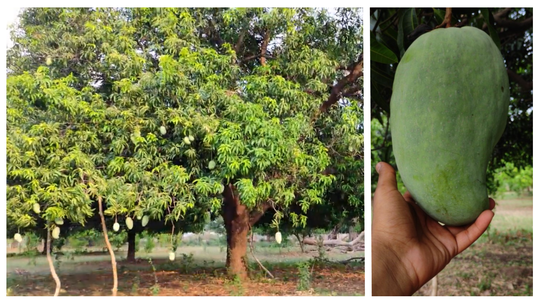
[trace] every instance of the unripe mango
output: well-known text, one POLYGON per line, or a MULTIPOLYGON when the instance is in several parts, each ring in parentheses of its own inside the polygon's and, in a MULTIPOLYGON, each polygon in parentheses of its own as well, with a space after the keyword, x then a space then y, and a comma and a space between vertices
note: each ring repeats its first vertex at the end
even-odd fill
POLYGON ((503 59, 498 48, 486 33, 474 27, 436 29, 421 36, 411 44, 398 65, 394 81, 390 107, 391 111, 390 120, 393 149, 398 169, 405 186, 419 206, 432 218, 447 225, 460 226, 474 222, 481 212, 489 208, 486 181, 486 170, 494 148, 503 133, 507 121, 509 101, 509 82, 503 59))
POLYGON ((142 220, 141 225, 144 227, 148 224, 149 220, 149 216, 147 215, 146 215, 142 217, 142 220))
POLYGON ((56 228, 55 226, 52 232, 52 236, 54 239, 58 239, 60 234, 60 227, 56 226, 56 228))
POLYGON ((282 236, 280 232, 278 231, 277 233, 276 231, 275 238, 276 241, 279 245, 282 241, 282 236))
POLYGON ((40 205, 39 203, 34 203, 33 206, 33 211, 37 214, 39 214, 41 212, 40 205))
POLYGON ((131 230, 133 227, 133 220, 129 217, 127 217, 125 222, 128 229, 131 230))

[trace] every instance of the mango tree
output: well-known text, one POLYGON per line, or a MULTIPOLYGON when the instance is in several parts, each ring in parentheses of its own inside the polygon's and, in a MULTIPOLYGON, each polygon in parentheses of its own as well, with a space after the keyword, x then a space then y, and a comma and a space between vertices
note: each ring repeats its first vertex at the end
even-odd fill
MULTIPOLYGON (((63 145, 65 151, 56 149, 40 153, 32 163, 20 160, 14 164, 8 152, 8 165, 33 171, 50 157, 68 158, 63 162, 57 160, 47 173, 55 176, 54 171, 70 174, 70 183, 61 192, 72 192, 89 206, 101 197, 105 203, 104 214, 116 220, 161 220, 172 228, 181 222, 199 222, 212 213, 223 215, 227 234, 227 266, 232 273, 245 277, 246 234, 268 208, 276 209, 275 226, 286 213, 299 224, 305 224, 307 211, 313 205, 325 203, 324 196, 336 179, 329 168, 336 151, 344 151, 348 159, 355 159, 362 150, 359 129, 362 65, 360 11, 353 9, 338 9, 332 14, 320 9, 224 9, 143 8, 139 9, 27 9, 22 13, 19 30, 13 32, 14 47, 8 51, 9 78, 16 84, 26 77, 29 84, 11 93, 19 97, 16 106, 8 90, 8 124, 19 127, 26 111, 39 112, 39 117, 29 120, 26 127, 14 136, 20 137, 36 125, 50 124, 62 140, 71 140, 63 145), (39 86, 48 81, 65 83, 63 89, 78 97, 68 104, 62 95, 43 98, 49 92, 39 86), (290 205, 300 205, 300 213, 289 213, 290 205), (33 89, 37 97, 31 99, 24 89, 33 89), (331 108, 338 108, 340 114, 331 114, 331 108), (9 113, 12 107, 24 113, 9 113), (197 215, 185 216, 193 208, 197 215)), ((20 187, 28 192, 27 196, 12 194, 25 205, 30 205, 33 178, 27 177, 20 181, 20 187)), ((21 157, 32 150, 22 143, 16 143, 13 154, 21 157)), ((36 140, 48 145, 49 130, 35 133, 36 140)), ((80 212, 66 202, 66 212, 80 212)), ((20 214, 27 215, 29 209, 16 206, 20 214)), ((42 205, 46 202, 39 197, 35 200, 42 205)))

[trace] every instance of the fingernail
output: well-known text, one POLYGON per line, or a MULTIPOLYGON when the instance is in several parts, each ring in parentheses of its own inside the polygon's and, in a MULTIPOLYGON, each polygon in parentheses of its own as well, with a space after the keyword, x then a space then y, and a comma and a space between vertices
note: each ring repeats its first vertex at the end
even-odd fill
POLYGON ((380 171, 381 165, 382 165, 380 161, 378 164, 377 162, 376 169, 377 173, 381 172, 380 171))

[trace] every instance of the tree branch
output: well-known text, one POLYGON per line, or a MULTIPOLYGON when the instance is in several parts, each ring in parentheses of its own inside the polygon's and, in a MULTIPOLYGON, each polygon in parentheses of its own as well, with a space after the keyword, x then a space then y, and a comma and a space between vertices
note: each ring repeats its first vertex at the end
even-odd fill
POLYGON ((265 55, 258 54, 254 55, 251 55, 247 57, 245 57, 239 62, 245 62, 253 59, 262 58, 273 59, 273 57, 269 55, 265 55))
POLYGON ((435 27, 435 29, 439 28, 444 27, 448 28, 451 27, 452 12, 452 8, 446 8, 445 16, 441 24, 440 24, 435 27))
MULTIPOLYGON (((520 21, 516 20, 508 19, 508 16, 512 9, 510 8, 507 8, 492 14, 498 28, 506 28, 515 32, 519 32, 527 29, 532 26, 533 18, 531 17, 520 21)), ((482 29, 484 30, 488 27, 485 23, 482 29)))
MULTIPOLYGON (((354 62, 352 63, 345 67, 346 66, 341 65, 337 67, 336 66, 336 70, 345 70, 349 71, 352 70, 357 63, 358 62, 354 62)), ((326 80, 322 81, 324 82, 328 81, 326 80)))
POLYGON ((266 65, 266 57, 267 49, 270 38, 270 34, 269 30, 266 30, 263 41, 261 46, 260 61, 262 66, 266 65))
POLYGON ((511 12, 512 8, 505 8, 495 13, 493 13, 494 18, 501 18, 505 17, 506 18, 510 12, 511 12))
POLYGON ((511 70, 507 69, 507 73, 510 79, 511 80, 516 83, 520 86, 523 92, 530 92, 533 88, 533 83, 524 79, 518 74, 515 72, 511 70))
POLYGON ((532 26, 533 18, 534 17, 531 17, 520 21, 507 19, 495 19, 496 23, 498 27, 502 27, 514 30, 522 30, 530 28, 532 26))
POLYGON ((250 219, 250 226, 253 226, 265 213, 271 206, 269 202, 265 202, 264 204, 263 202, 261 209, 259 209, 251 213, 250 216, 249 221, 250 219))
POLYGON ((360 90, 360 88, 358 84, 355 84, 353 85, 342 93, 342 95, 345 97, 357 95, 360 90))
POLYGON ((247 30, 243 30, 240 34, 236 44, 234 48, 237 55, 238 55, 242 46, 243 46, 244 40, 245 35, 247 30))
POLYGON ((320 105, 318 112, 315 115, 312 120, 313 122, 317 118, 319 114, 326 111, 333 105, 338 102, 338 101, 342 95, 342 90, 347 84, 351 84, 355 82, 358 78, 362 76, 363 72, 363 54, 360 54, 359 58, 355 64, 352 67, 349 74, 341 79, 332 87, 330 95, 328 99, 320 105))
MULTIPOLYGON (((217 43, 218 47, 221 47, 224 43, 219 33, 216 28, 215 23, 215 22, 212 18, 210 21, 211 28, 210 31, 213 35, 213 37, 216 41, 215 42, 217 43)), ((213 39, 208 39, 212 42, 213 39)))

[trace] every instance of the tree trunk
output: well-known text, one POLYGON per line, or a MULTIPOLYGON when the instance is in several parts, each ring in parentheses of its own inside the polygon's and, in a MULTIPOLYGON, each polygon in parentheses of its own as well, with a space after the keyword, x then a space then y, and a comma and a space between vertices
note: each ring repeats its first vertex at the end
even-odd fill
POLYGON ((51 246, 48 245, 48 241, 42 241, 43 243, 43 250, 41 252, 42 255, 47 255, 48 251, 49 253, 51 252, 49 248, 49 250, 47 249, 51 246))
POLYGON ((358 237, 358 233, 356 231, 355 233, 354 226, 352 225, 350 226, 349 227, 349 231, 348 229, 349 237, 349 241, 351 241, 356 238, 358 237))
POLYGON ((116 296, 117 295, 118 283, 117 266, 114 252, 110 243, 107 232, 106 224, 103 212, 102 201, 102 197, 98 197, 98 200, 99 214, 101 218, 102 229, 106 246, 109 251, 111 259, 111 264, 113 275, 113 281, 112 296, 116 296))
POLYGON ((302 253, 306 253, 305 252, 304 244, 300 237, 298 233, 294 233, 294 234, 298 241, 300 246, 301 250, 302 253))
POLYGON ((129 230, 128 233, 128 244, 127 261, 130 262, 135 262, 135 256, 136 236, 136 232, 133 230, 129 230))
MULTIPOLYGON (((56 272, 51 255, 51 251, 47 249, 43 249, 46 253, 46 255, 49 266, 50 271, 52 276, 55 281, 56 286, 54 296, 58 296, 60 292, 61 286, 61 282, 56 272)), ((47 247, 51 247, 51 238, 50 231, 47 227, 47 239, 46 244, 47 242, 47 247)))
POLYGON ((223 194, 224 198, 224 202, 222 208, 222 214, 227 235, 227 252, 226 265, 229 275, 233 276, 237 276, 241 279, 247 279, 247 266, 246 262, 247 258, 247 237, 250 226, 250 220, 249 211, 245 205, 241 204, 238 194, 236 193, 233 185, 229 184, 225 189, 223 194))
MULTIPOLYGON (((42 239, 43 249, 41 252, 42 255, 47 255, 48 251, 50 253, 52 253, 52 245, 49 244, 47 240, 48 235, 48 231, 46 230, 45 229, 42 233, 42 239)), ((36 249, 38 249, 38 253, 39 252, 39 248, 36 249)), ((37 246, 39 247, 39 245, 37 246)))
POLYGON ((338 233, 342 223, 340 222, 335 226, 327 237, 328 240, 336 240, 337 238, 338 233))

